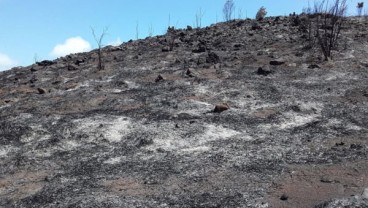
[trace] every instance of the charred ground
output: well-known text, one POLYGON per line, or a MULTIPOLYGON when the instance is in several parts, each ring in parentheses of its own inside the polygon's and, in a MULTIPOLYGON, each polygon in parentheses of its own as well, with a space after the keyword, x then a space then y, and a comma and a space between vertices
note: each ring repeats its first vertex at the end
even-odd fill
POLYGON ((116 47, 103 47, 104 70, 97 70, 98 51, 71 55, 51 61, 43 61, 27 67, 0 72, 0 206, 7 207, 305 207, 368 206, 363 192, 368 186, 367 140, 368 134, 368 21, 364 19, 350 17, 344 26, 337 50, 333 50, 333 60, 325 62, 318 48, 307 49, 305 36, 298 25, 294 25, 294 17, 270 17, 256 23, 252 20, 240 20, 223 23, 200 29, 170 29, 166 35, 128 42, 116 47), (210 112, 220 103, 227 103, 231 109, 218 113, 210 112))

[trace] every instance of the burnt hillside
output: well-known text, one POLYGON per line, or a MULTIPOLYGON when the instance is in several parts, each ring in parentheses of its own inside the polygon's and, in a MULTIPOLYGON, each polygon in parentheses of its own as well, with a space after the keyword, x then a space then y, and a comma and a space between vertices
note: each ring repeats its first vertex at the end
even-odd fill
POLYGON ((205 28, 169 29, 165 35, 128 42, 116 47, 110 46, 102 48, 104 70, 98 70, 98 49, 87 53, 74 54, 51 61, 42 61, 30 66, 15 68, 0 73, 0 207, 315 207, 361 207, 368 206, 368 31, 368 19, 349 17, 343 27, 341 36, 330 61, 324 61, 319 47, 308 48, 307 35, 295 17, 269 17, 261 21, 239 20, 216 24, 205 28))

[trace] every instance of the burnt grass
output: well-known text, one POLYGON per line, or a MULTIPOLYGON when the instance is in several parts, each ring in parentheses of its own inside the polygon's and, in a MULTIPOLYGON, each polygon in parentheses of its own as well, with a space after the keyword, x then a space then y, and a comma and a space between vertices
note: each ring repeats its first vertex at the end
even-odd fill
POLYGON ((293 24, 293 17, 269 17, 257 23, 258 27, 254 28, 254 20, 236 20, 198 29, 171 29, 164 35, 128 42, 118 46, 107 46, 102 49, 105 69, 99 71, 97 50, 86 53, 73 54, 50 61, 42 61, 26 67, 18 67, 0 73, 0 207, 344 207, 367 207, 368 202, 361 194, 368 185, 367 143, 368 129, 368 20, 352 17, 348 17, 331 61, 325 61, 318 47, 307 49, 305 35, 298 25, 293 24), (230 109, 217 113, 213 112, 215 105, 226 102, 230 109))

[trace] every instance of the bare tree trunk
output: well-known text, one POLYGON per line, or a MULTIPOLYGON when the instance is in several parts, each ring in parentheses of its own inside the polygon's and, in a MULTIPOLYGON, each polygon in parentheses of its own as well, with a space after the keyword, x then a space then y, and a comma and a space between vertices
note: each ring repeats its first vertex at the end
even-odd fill
POLYGON ((103 45, 102 46, 102 41, 104 37, 107 33, 108 28, 104 28, 103 31, 99 37, 96 34, 93 28, 91 28, 92 32, 93 35, 96 42, 98 46, 98 53, 97 51, 98 57, 98 69, 100 70, 104 70, 104 65, 102 49, 103 45))

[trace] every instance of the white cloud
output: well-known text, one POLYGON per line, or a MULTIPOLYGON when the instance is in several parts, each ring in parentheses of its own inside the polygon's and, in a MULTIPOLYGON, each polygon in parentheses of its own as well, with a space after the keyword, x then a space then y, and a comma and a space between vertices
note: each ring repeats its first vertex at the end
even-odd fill
POLYGON ((0 54, 0 71, 6 70, 11 68, 17 65, 17 62, 9 57, 8 55, 1 53, 0 54))
POLYGON ((121 39, 120 38, 119 36, 117 39, 109 43, 108 45, 117 46, 121 45, 122 43, 121 39))
POLYGON ((89 51, 92 49, 91 44, 87 41, 80 37, 70 37, 72 38, 68 38, 64 43, 60 44, 58 44, 55 46, 50 54, 51 56, 56 57, 64 56, 72 53, 85 52, 89 51))

